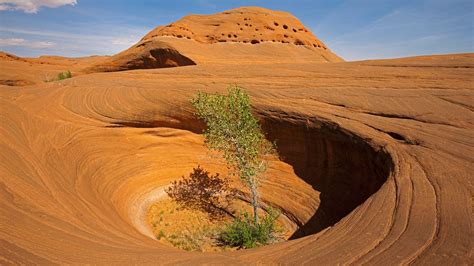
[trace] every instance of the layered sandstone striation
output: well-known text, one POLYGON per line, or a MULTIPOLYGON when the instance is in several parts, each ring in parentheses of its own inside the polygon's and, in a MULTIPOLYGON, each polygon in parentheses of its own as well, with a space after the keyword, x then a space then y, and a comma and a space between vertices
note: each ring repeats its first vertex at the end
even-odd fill
MULTIPOLYGON (((383 264, 472 264, 473 233, 472 201, 474 190, 472 183, 474 144, 472 136, 474 129, 474 54, 432 56, 387 60, 329 63, 320 61, 320 47, 277 43, 217 43, 170 36, 148 36, 142 42, 152 41, 151 48, 137 47, 150 54, 155 47, 168 45, 197 64, 180 67, 74 75, 71 79, 19 87, 0 85, 0 249, 0 260, 5 264, 130 264, 180 263, 249 264, 383 264), (254 108, 269 139, 277 142, 279 156, 271 159, 268 172, 261 184, 261 201, 280 209, 293 233, 293 240, 266 247, 240 251, 202 254, 170 248, 153 239, 152 231, 146 224, 146 209, 161 196, 163 186, 190 172, 198 163, 211 172, 226 173, 225 164, 207 152, 201 135, 202 125, 194 116, 189 99, 199 91, 222 92, 233 82, 249 91, 254 108), (278 50, 296 55, 293 62, 276 60, 271 54, 278 50), (236 59, 223 61, 224 51, 233 45, 237 46, 227 50, 227 57, 236 59), (192 51, 190 41, 203 51, 192 51)), ((112 58, 89 58, 79 59, 53 58, 18 60, 10 55, 0 60, 2 79, 12 79, 20 73, 34 80, 45 72, 66 68, 88 69, 112 58)), ((274 20, 281 25, 296 27, 291 21, 274 20)))

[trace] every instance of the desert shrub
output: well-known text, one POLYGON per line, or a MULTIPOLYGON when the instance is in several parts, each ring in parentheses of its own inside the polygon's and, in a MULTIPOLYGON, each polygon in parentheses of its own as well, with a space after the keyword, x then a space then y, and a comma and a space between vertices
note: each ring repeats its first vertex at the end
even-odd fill
POLYGON ((248 212, 243 212, 224 228, 220 235, 220 241, 225 245, 242 248, 253 248, 271 243, 275 238, 275 233, 278 231, 276 225, 276 220, 280 214, 276 210, 270 209, 267 215, 258 222, 256 223, 248 212))
POLYGON ((59 73, 57 77, 58 80, 62 80, 67 79, 72 77, 72 73, 68 70, 69 71, 59 73))
POLYGON ((231 201, 235 196, 237 192, 236 190, 230 187, 228 178, 221 178, 219 174, 212 175, 199 166, 197 166, 189 175, 188 177, 182 176, 181 180, 173 181, 171 184, 165 191, 171 199, 175 200, 178 203, 184 208, 195 209, 208 213, 211 218, 218 218, 227 214, 229 214, 227 208, 231 201))

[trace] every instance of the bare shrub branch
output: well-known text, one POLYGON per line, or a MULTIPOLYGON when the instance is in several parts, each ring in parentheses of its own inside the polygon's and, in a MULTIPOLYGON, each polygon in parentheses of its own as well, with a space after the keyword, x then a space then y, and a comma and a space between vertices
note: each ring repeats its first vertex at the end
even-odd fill
POLYGON ((227 209, 232 199, 235 198, 237 191, 230 187, 229 180, 226 178, 221 178, 219 174, 212 175, 199 166, 197 166, 189 175, 188 177, 183 176, 180 180, 173 181, 169 187, 165 191, 169 197, 179 203, 182 207, 190 209, 196 209, 208 213, 211 218, 216 219, 220 218, 227 214, 233 216, 227 209))

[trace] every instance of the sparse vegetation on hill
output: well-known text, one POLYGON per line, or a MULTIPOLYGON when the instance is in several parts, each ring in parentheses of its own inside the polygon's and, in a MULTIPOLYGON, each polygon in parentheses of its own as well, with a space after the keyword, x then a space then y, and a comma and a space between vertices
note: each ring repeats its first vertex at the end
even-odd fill
POLYGON ((47 76, 44 78, 44 82, 60 81, 61 80, 72 78, 72 74, 69 69, 68 71, 58 73, 56 77, 55 78, 51 78, 47 76))
POLYGON ((72 73, 68 70, 69 71, 59 73, 57 77, 58 80, 62 80, 70 78, 72 78, 72 73))

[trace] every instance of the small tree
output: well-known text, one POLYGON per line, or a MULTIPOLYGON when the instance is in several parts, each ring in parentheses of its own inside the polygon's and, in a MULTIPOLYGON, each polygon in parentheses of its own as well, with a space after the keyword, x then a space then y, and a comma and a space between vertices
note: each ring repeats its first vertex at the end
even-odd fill
POLYGON ((257 119, 252 115, 250 101, 248 94, 237 86, 229 86, 227 95, 215 94, 211 94, 199 92, 196 98, 192 99, 192 104, 196 109, 196 115, 206 123, 207 127, 204 132, 205 142, 210 149, 222 152, 223 156, 232 172, 230 173, 238 175, 250 191, 254 223, 258 225, 258 197, 259 175, 266 171, 266 161, 264 156, 272 151, 273 147, 265 138, 257 119))

